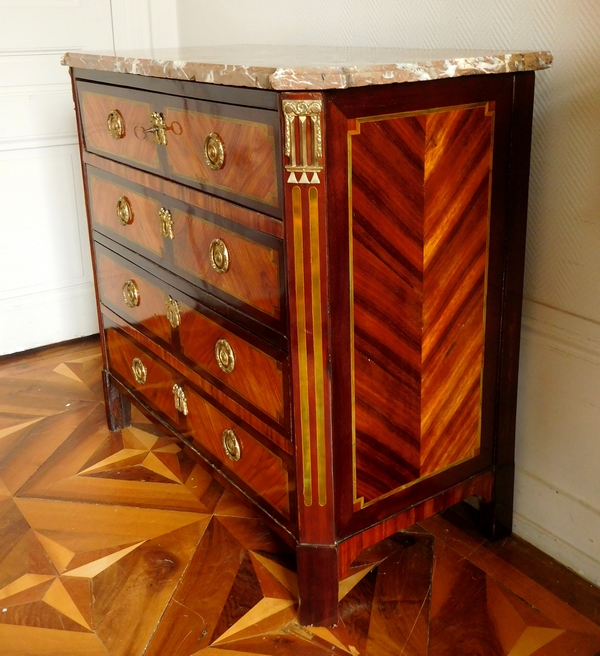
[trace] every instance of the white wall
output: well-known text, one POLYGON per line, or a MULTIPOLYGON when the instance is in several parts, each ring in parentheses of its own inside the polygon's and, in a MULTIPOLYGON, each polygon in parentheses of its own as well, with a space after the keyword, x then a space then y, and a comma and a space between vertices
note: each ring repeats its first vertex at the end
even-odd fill
POLYGON ((504 48, 549 49, 556 55, 554 67, 537 75, 525 292, 526 299, 519 401, 515 532, 600 584, 600 292, 600 79, 596 70, 600 55, 600 2, 596 0, 381 0, 305 0, 301 2, 286 0, 178 0, 180 45, 256 43, 363 46, 504 48))
POLYGON ((177 0, 111 0, 115 46, 117 50, 143 48, 141 49, 174 47, 178 46, 177 0))
POLYGON ((97 324, 72 94, 68 70, 60 65, 61 55, 68 50, 112 50, 114 44, 119 48, 172 46, 177 44, 177 20, 174 0, 0 0, 0 104, 3 114, 0 142, 0 185, 2 204, 0 251, 0 356, 97 332, 97 324))

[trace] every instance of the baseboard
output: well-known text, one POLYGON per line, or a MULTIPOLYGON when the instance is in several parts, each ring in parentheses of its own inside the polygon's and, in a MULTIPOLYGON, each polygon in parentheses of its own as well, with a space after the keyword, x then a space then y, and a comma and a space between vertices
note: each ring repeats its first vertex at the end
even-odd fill
POLYGON ((600 512, 582 500, 576 498, 564 490, 558 489, 528 472, 517 469, 515 488, 515 508, 513 528, 514 533, 540 549, 596 585, 600 586, 600 512))
POLYGON ((90 335, 98 332, 98 326, 93 283, 87 282, 58 289, 31 294, 25 296, 0 300, 0 315, 3 319, 0 323, 0 355, 6 355, 90 335))
POLYGON ((592 363, 600 365, 600 323, 529 300, 525 300, 523 304, 523 319, 522 324, 523 330, 527 331, 546 342, 549 347, 592 363))
POLYGON ((525 300, 524 307, 518 406, 514 532, 595 584, 600 585, 600 487, 597 464, 600 458, 600 323, 535 302, 525 300))

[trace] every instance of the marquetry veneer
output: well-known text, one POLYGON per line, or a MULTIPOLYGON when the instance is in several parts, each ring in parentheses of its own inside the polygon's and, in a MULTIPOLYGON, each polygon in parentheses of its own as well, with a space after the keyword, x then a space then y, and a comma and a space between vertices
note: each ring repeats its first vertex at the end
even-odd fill
POLYGON ((108 421, 114 430, 127 426, 132 400, 211 465, 216 476, 259 507, 281 536, 296 547, 302 623, 334 624, 337 620, 338 578, 346 576, 358 551, 398 530, 470 496, 479 496, 483 530, 494 538, 510 533, 512 520, 515 408, 534 77, 532 72, 472 76, 453 79, 312 92, 275 92, 73 69, 103 340, 108 421))
POLYGON ((262 344, 252 335, 196 302, 186 295, 163 283, 159 279, 97 243, 96 254, 98 285, 101 303, 175 353, 182 361, 187 362, 211 380, 217 380, 228 389, 230 394, 245 399, 278 424, 288 433, 288 427, 285 423, 287 400, 284 391, 289 388, 287 360, 287 355, 266 344, 262 344), (215 345, 225 339, 233 351, 235 360, 232 371, 225 371, 220 367, 215 355, 215 345), (124 281, 133 281, 139 291, 139 304, 131 308, 124 303, 122 289, 124 281), (179 325, 174 329, 166 317, 166 300, 175 301, 179 312, 179 325), (268 355, 261 347, 276 355, 268 355))

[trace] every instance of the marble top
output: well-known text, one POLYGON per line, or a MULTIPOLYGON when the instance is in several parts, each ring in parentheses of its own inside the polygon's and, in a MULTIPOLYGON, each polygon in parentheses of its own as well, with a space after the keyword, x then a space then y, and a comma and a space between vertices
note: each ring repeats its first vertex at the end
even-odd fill
POLYGON ((426 50, 386 48, 356 48, 289 46, 244 46, 232 45, 145 51, 101 52, 94 53, 68 52, 63 56, 62 64, 72 67, 228 85, 280 90, 307 90, 336 89, 393 83, 422 81, 470 75, 541 70, 552 65, 552 55, 546 51, 472 50, 426 50))

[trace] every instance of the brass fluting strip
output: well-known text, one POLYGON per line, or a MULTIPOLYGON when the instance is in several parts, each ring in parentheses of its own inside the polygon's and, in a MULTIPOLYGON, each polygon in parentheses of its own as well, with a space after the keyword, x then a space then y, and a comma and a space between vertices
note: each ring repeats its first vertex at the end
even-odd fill
POLYGON ((321 296, 320 247, 318 191, 316 187, 310 187, 309 192, 310 253, 311 259, 312 297, 314 360, 316 422, 317 472, 319 505, 323 506, 327 504, 326 453, 325 424, 325 394, 323 348, 323 336, 321 296))
POLYGON ((303 231, 301 192, 300 186, 294 186, 292 190, 292 203, 295 273, 296 312, 297 318, 299 383, 300 405, 300 425, 303 471, 303 490, 304 502, 306 506, 312 506, 312 481, 310 431, 308 375, 308 356, 306 334, 306 320, 305 297, 303 251, 303 231))

